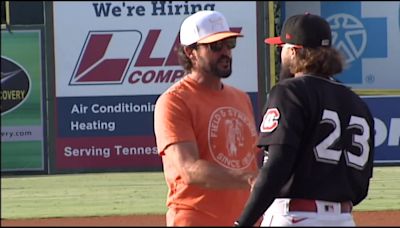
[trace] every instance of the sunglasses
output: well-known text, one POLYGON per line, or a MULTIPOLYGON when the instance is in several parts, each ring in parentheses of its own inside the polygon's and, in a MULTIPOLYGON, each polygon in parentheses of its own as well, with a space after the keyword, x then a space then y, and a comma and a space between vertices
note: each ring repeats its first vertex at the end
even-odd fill
POLYGON ((236 38, 230 38, 226 39, 218 41, 212 43, 204 44, 196 44, 199 45, 206 45, 214 52, 218 52, 222 50, 225 45, 229 50, 230 50, 236 47, 236 38))

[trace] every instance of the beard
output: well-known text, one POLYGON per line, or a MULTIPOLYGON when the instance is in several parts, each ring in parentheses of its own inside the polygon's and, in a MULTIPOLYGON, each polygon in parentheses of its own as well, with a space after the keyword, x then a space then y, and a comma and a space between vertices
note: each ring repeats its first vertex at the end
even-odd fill
POLYGON ((220 78, 227 78, 231 75, 232 71, 232 59, 227 56, 221 56, 215 64, 211 64, 210 66, 210 70, 212 74, 220 78), (218 67, 221 66, 223 67, 218 67))
POLYGON ((281 64, 279 75, 278 81, 279 79, 279 81, 294 77, 294 74, 290 72, 289 65, 287 64, 281 64))
POLYGON ((209 62, 209 60, 202 57, 199 58, 199 69, 197 69, 205 74, 211 75, 218 78, 227 78, 231 75, 232 71, 232 59, 225 55, 219 58, 216 62, 212 63, 209 62))

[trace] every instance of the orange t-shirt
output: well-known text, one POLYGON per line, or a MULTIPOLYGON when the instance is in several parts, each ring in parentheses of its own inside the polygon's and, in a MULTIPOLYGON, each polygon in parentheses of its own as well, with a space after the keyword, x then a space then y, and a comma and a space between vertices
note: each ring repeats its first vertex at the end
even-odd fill
MULTIPOLYGON (((256 171, 258 169, 257 162, 257 151, 256 143, 258 135, 255 126, 252 105, 248 95, 240 90, 225 84, 222 90, 217 91, 204 87, 188 77, 184 78, 172 86, 160 96, 156 103, 154 121, 155 132, 158 151, 162 157, 166 147, 172 144, 185 141, 192 141, 197 143, 200 158, 219 165, 228 169, 239 169, 256 171)), ((167 206, 178 209, 194 210, 214 218, 221 223, 212 225, 232 226, 233 222, 239 217, 250 194, 250 189, 209 189, 194 185, 188 185, 182 182, 179 174, 164 166, 164 174, 176 176, 165 176, 169 188, 167 206)))

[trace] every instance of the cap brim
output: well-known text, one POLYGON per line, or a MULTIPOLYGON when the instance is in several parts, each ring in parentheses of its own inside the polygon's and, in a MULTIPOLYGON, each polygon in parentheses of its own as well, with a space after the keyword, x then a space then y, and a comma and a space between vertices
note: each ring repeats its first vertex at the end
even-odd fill
POLYGON ((243 37, 243 35, 239 33, 233 32, 218 32, 220 33, 216 33, 203 38, 196 42, 199 43, 210 43, 218 41, 226 38, 233 37, 243 37))
POLYGON ((284 43, 281 39, 281 37, 273 37, 271 38, 267 38, 263 41, 265 41, 265 43, 276 45, 284 44, 285 42, 284 43))

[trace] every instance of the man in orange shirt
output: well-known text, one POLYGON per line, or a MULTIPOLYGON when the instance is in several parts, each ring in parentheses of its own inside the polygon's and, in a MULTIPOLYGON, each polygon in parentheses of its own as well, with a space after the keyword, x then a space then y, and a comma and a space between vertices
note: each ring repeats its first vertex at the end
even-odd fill
POLYGON ((249 97, 245 92, 221 82, 223 78, 229 77, 232 71, 232 50, 236 45, 236 38, 243 35, 231 31, 225 18, 222 14, 216 11, 200 11, 185 19, 181 25, 180 34, 181 46, 178 53, 180 63, 185 70, 186 74, 181 80, 172 86, 159 97, 156 103, 154 118, 154 127, 158 150, 162 158, 165 178, 169 189, 167 200, 168 211, 166 217, 167 226, 231 226, 234 220, 239 216, 250 193, 251 184, 258 172, 257 151, 256 142, 258 137, 253 112, 253 108, 249 97))

